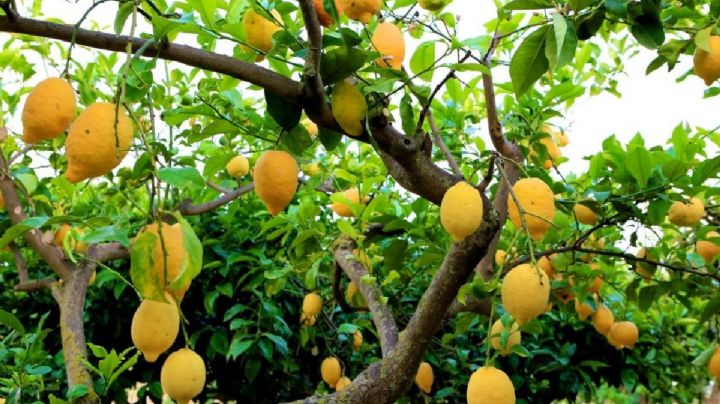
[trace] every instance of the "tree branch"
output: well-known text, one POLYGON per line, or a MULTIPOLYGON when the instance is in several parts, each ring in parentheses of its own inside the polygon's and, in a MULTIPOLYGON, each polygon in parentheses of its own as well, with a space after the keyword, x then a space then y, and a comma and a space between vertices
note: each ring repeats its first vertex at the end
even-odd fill
POLYGON ((454 175, 459 177, 463 177, 463 174, 457 162, 454 157, 449 150, 443 140, 440 132, 437 126, 431 111, 430 110, 426 111, 428 122, 430 126, 434 144, 439 148, 447 161, 454 175))
POLYGON ((350 313, 363 310, 368 310, 368 308, 360 308, 351 306, 346 300, 341 287, 341 282, 343 270, 338 264, 337 261, 334 261, 333 268, 333 282, 332 287, 333 295, 336 301, 344 313, 350 313))
POLYGON ((32 292, 49 288, 52 285, 58 282, 57 279, 49 278, 34 280, 30 280, 19 283, 14 286, 14 291, 32 292))
MULTIPOLYGON (((224 74, 262 87, 274 94, 292 103, 298 103, 300 98, 300 87, 298 83, 286 77, 254 64, 242 61, 232 57, 209 52, 188 46, 175 44, 151 44, 146 51, 147 57, 155 57, 178 62, 205 70, 224 74)), ((1 15, 0 20, 0 31, 14 33, 25 34, 61 40, 71 43, 75 26, 19 17, 14 20, 1 15)), ((132 52, 136 52, 146 44, 146 40, 127 36, 119 36, 91 30, 77 29, 75 37, 75 43, 93 48, 125 53, 127 44, 131 43, 132 52)))
POLYGON ((9 248, 11 249, 15 261, 20 283, 28 282, 29 278, 26 261, 25 260, 20 249, 15 242, 9 242, 9 248))
POLYGON ((383 297, 379 287, 375 281, 371 282, 367 282, 363 281, 363 277, 368 274, 367 270, 363 264, 355 257, 352 251, 355 246, 355 242, 345 236, 335 242, 333 252, 334 258, 337 264, 350 278, 357 286, 359 291, 364 298, 372 315, 379 337, 383 357, 387 357, 397 342, 398 338, 398 331, 396 323, 392 314, 387 304, 382 301, 383 297))
POLYGON ((88 248, 88 257, 92 260, 103 263, 109 261, 128 258, 130 255, 130 250, 117 242, 111 242, 113 243, 93 244, 88 248))
POLYGON ((254 189, 254 181, 248 184, 223 194, 215 200, 198 205, 193 205, 190 199, 186 199, 179 205, 178 209, 180 213, 186 216, 198 215, 215 209, 236 199, 254 189))
MULTIPOLYGON (((64 279, 71 275, 73 270, 72 265, 65 260, 62 252, 58 247, 44 243, 42 240, 42 233, 37 229, 34 229, 24 232, 24 238, 28 245, 30 246, 44 259, 57 275, 64 279)), ((5 201, 5 207, 12 223, 17 224, 24 220, 26 216, 16 190, 15 185, 10 173, 10 169, 6 162, 4 154, 0 152, 0 189, 5 201)))

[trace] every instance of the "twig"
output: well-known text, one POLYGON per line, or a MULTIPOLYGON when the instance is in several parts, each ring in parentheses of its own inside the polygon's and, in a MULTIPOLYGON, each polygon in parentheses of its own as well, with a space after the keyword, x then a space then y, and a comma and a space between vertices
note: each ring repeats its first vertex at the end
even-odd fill
MULTIPOLYGON (((420 117, 415 132, 418 133, 422 128, 424 120, 431 106, 433 100, 440 90, 451 78, 455 77, 456 70, 451 69, 446 75, 436 86, 433 90, 431 94, 420 113, 420 117)), ((462 63, 466 61, 472 54, 471 50, 467 50, 465 54, 457 63, 462 63)))
POLYGON ((57 283, 57 279, 47 278, 46 279, 32 280, 25 281, 15 285, 14 288, 15 291, 32 292, 49 288, 53 284, 57 283))
POLYGON ((8 166, 12 165, 16 160, 24 155, 29 151, 36 145, 34 144, 27 144, 27 145, 13 155, 12 155, 8 161, 8 166))
POLYGON ((352 250, 355 245, 354 241, 346 237, 342 237, 340 240, 336 241, 333 251, 334 258, 337 264, 350 278, 357 286, 359 291, 364 298, 372 315, 379 337, 383 357, 387 357, 397 342, 398 338, 398 331, 396 323, 392 314, 387 304, 383 302, 382 294, 377 282, 373 281, 369 282, 362 280, 368 273, 364 265, 353 255, 352 250))
POLYGON ((429 125, 431 129, 431 133, 433 137, 433 140, 436 145, 441 151, 450 166, 451 169, 454 174, 460 177, 464 177, 462 172, 456 160, 447 147, 443 140, 440 132, 437 126, 431 111, 427 109, 426 113, 429 125))
POLYGON ((29 279, 26 261, 25 260, 20 249, 15 242, 10 242, 9 247, 13 254, 16 265, 16 268, 18 272, 20 283, 26 283, 29 279))
POLYGON ((213 182, 208 180, 207 183, 208 186, 213 189, 219 192, 224 194, 225 193, 231 192, 231 190, 226 189, 217 184, 213 182))
POLYGON ((496 158, 497 154, 493 153, 490 158, 487 172, 480 184, 477 187, 480 192, 484 192, 487 188, 494 177, 495 165, 496 158))
POLYGON ((178 210, 184 215, 188 216, 201 214, 210 211, 228 203, 253 190, 254 188, 254 183, 251 183, 223 194, 215 200, 205 203, 197 205, 193 205, 190 199, 186 199, 179 205, 178 210))

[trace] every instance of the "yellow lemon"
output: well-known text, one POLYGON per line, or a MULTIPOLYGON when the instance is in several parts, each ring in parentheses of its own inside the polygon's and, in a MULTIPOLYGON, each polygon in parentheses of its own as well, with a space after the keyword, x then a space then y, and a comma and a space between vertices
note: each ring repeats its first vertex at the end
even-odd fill
POLYGON ((614 323, 614 317, 612 313, 608 308, 603 305, 599 305, 596 310, 592 317, 592 322, 594 327, 599 334, 607 335, 607 334, 614 323))
POLYGON ((322 361, 321 366, 321 375, 323 380, 330 386, 334 387, 341 377, 341 367, 340 363, 338 359, 334 357, 327 357, 322 361))
POLYGON ((334 387, 337 392, 341 391, 348 387, 352 384, 351 380, 348 377, 342 376, 336 383, 334 387))
POLYGON ((486 366, 478 369, 471 375, 467 390, 467 404, 514 404, 516 399, 514 387, 509 377, 502 371, 493 367, 486 366))
MULTIPOLYGON (((161 284, 167 288, 180 277, 187 255, 185 248, 182 229, 179 223, 172 225, 163 222, 160 228, 157 223, 152 223, 144 227, 139 234, 146 232, 156 235, 155 245, 153 251, 153 266, 158 275, 161 284), (165 275, 165 274, 167 274, 167 281, 165 275)), ((189 288, 191 282, 189 281, 173 289, 176 294, 181 300, 189 288)))
POLYGON ((564 133, 561 133, 557 134, 557 142, 558 146, 563 147, 567 146, 570 142, 569 138, 567 134, 563 132, 564 133))
POLYGON ((574 214, 578 222, 587 225, 593 225, 597 224, 598 220, 598 216, 593 210, 582 204, 576 203, 573 208, 574 214))
MULTIPOLYGON (((720 253, 720 246, 716 245, 713 241, 705 240, 700 240, 696 242, 696 252, 701 256, 702 256, 706 263, 712 262, 720 253)), ((719 238, 720 234, 715 231, 709 231, 706 236, 707 239, 715 238, 719 238)))
POLYGON ((258 195, 267 207, 269 212, 274 216, 284 209, 291 201, 295 193, 298 183, 298 167, 294 158, 286 152, 282 151, 266 151, 260 157, 255 164, 254 171, 255 189, 258 195))
MULTIPOLYGON (((66 236, 70 233, 71 235, 70 244, 70 248, 74 251, 81 254, 85 253, 87 251, 88 245, 87 243, 83 241, 77 242, 70 232, 72 228, 72 226, 68 224, 62 224, 59 229, 55 232, 53 241, 55 245, 61 248, 63 247, 64 240, 66 236)), ((74 229, 80 235, 84 234, 82 229, 74 229)))
POLYGON ((612 345, 620 349, 625 348, 633 348, 639 336, 639 332, 637 327, 634 323, 627 321, 615 322, 610 328, 608 334, 608 338, 612 345))
POLYGON ((479 228, 482 222, 483 216, 483 202, 479 191, 464 181, 460 181, 448 189, 442 199, 440 209, 440 216, 441 222, 446 231, 450 234, 455 242, 460 242, 479 228))
POLYGON ((495 261, 498 266, 501 266, 505 264, 507 255, 506 251, 502 250, 497 250, 495 254, 495 261))
POLYGON ((362 346, 364 338, 362 332, 358 330, 353 335, 353 347, 356 351, 357 350, 362 346))
MULTIPOLYGON (((549 186, 544 182, 537 178, 525 178, 518 181, 513 187, 514 194, 517 196, 519 204, 525 212, 523 216, 527 225, 531 238, 535 240, 541 239, 551 226, 552 221, 555 215, 555 211, 554 196, 549 186)), ((516 228, 522 229, 522 223, 520 212, 512 195, 508 195, 508 215, 516 228)))
POLYGON ((425 394, 430 394, 432 389, 432 385, 434 380, 434 375, 432 366, 429 363, 422 361, 419 366, 415 378, 415 383, 421 391, 422 390, 425 394))
POLYGON ((719 78, 720 78, 720 36, 716 35, 713 35, 709 37, 710 52, 707 51, 700 48, 696 48, 693 61, 694 71, 699 77, 703 79, 706 85, 709 86, 719 78))
POLYGON ((204 387, 206 379, 206 368, 203 360, 198 354, 191 350, 186 348, 182 348, 169 355, 162 367, 161 372, 161 385, 165 393, 178 404, 187 404, 196 396, 201 393, 204 387))
POLYGON ((144 357, 147 362, 155 362, 159 356, 161 354, 171 347, 175 340, 179 331, 180 321, 179 313, 175 302, 170 296, 166 294, 167 302, 162 302, 144 299, 134 313, 131 324, 131 337, 134 345, 142 352, 144 357))
MULTIPOLYGON (((331 209, 340 216, 345 217, 352 217, 353 213, 349 205, 341 202, 333 202, 331 205, 331 209)), ((358 188, 354 187, 341 192, 351 203, 356 204, 360 204, 360 197, 358 188)))
POLYGON ((496 320, 491 328, 491 343, 494 349, 500 350, 502 355, 505 356, 511 352, 512 347, 521 343, 521 334, 519 330, 519 326, 517 322, 512 323, 505 347, 501 346, 501 335, 505 329, 501 319, 496 320))
POLYGON ((692 197, 689 204, 681 201, 677 201, 672 204, 668 212, 668 218, 671 223, 678 226, 693 226, 699 223, 702 218, 705 214, 705 207, 703 201, 696 197, 692 197))
POLYGON ((308 316, 316 316, 320 314, 322 307, 323 302, 321 297, 315 293, 309 293, 303 298, 302 312, 308 316))
POLYGON ((366 116, 368 108, 367 103, 362 93, 347 79, 337 83, 333 86, 331 106, 332 113, 341 129, 351 136, 360 136, 363 132, 363 122, 366 116))
POLYGON ((589 316, 593 314, 594 310, 590 304, 586 303, 580 303, 576 298, 575 301, 575 310, 578 315, 579 319, 582 321, 586 320, 589 316))
POLYGON ((243 156, 235 156, 226 164, 226 169, 229 175, 234 178, 239 178, 245 176, 249 171, 249 163, 248 159, 243 156))
POLYGON ((377 65, 381 67, 390 67, 394 69, 401 70, 403 61, 405 56, 405 44, 402 32, 396 25, 388 22, 379 23, 372 36, 371 42, 374 47, 381 55, 376 61, 377 65))
POLYGON ((418 5, 422 8, 429 11, 435 11, 439 10, 444 7, 447 0, 418 0, 418 5))
POLYGON ((712 356, 707 366, 709 371, 714 375, 716 379, 720 379, 720 347, 718 347, 712 356))
POLYGON ((112 171, 123 159, 131 146, 133 135, 133 125, 122 107, 116 108, 115 103, 94 103, 83 111, 72 124, 65 144, 68 161, 68 168, 65 176, 70 182, 75 183, 90 178, 102 176, 112 171))
POLYGON ((502 304, 506 311, 521 325, 535 318, 544 312, 548 303, 550 291, 550 281, 546 273, 538 268, 527 264, 522 264, 510 270, 503 280, 501 295, 502 304))
MULTIPOLYGON (((243 17, 243 27, 245 32, 247 43, 254 48, 264 53, 270 52, 273 46, 272 38, 274 34, 282 29, 278 24, 282 22, 282 18, 277 10, 271 10, 271 14, 275 21, 271 21, 258 13, 251 8, 248 9, 243 17)), ((259 55, 258 59, 262 61, 263 55, 259 55)))
POLYGON ((550 259, 545 256, 543 256, 537 261, 538 267, 544 271, 547 274, 548 278, 552 280, 555 277, 556 271, 550 259))
POLYGON ((75 93, 71 85, 66 81, 59 78, 49 78, 40 82, 30 93, 25 103, 22 114, 23 132, 23 142, 28 143, 34 143, 56 137, 64 132, 68 127, 75 113, 77 107, 75 93))
POLYGON ((349 18, 366 24, 369 23, 371 18, 381 10, 382 0, 338 0, 339 3, 343 11, 349 18))

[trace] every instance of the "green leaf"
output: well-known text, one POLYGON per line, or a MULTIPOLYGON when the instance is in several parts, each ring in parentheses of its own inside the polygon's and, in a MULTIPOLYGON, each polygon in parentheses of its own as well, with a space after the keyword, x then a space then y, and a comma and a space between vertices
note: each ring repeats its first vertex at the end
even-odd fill
POLYGON ((310 147, 313 142, 306 128, 302 125, 297 125, 290 131, 282 134, 279 142, 293 154, 298 155, 302 155, 304 151, 310 147))
POLYGON ((568 0, 568 5, 569 3, 573 11, 577 12, 589 7, 602 0, 568 0))
POLYGON ((267 111, 279 126, 288 131, 294 128, 300 121, 302 110, 299 106, 290 103, 283 98, 277 96, 266 89, 264 93, 267 104, 267 111))
POLYGON ((410 70, 421 79, 428 82, 432 81, 433 74, 435 70, 434 68, 435 60, 435 49, 436 45, 434 41, 430 42, 424 42, 417 47, 410 60, 410 70))
POLYGON ((658 285, 650 285, 640 289, 638 297, 638 306, 641 311, 646 311, 650 307, 657 297, 658 293, 660 290, 658 285))
POLYGON ((339 133, 325 128, 319 128, 318 136, 321 142, 325 148, 329 151, 334 150, 340 142, 343 136, 339 133))
POLYGON ((177 212, 174 215, 180 225, 182 231, 185 254, 182 268, 175 281, 170 285, 172 289, 177 290, 182 288, 187 285, 201 272, 203 263, 203 248, 201 242, 188 222, 177 212))
POLYGON ((626 161, 626 166, 628 170, 641 187, 646 187, 653 167, 652 157, 648 151, 642 146, 637 145, 628 151, 626 161))
POLYGON ((46 216, 39 216, 37 217, 33 217, 27 218, 15 225, 14 225, 6 230, 0 239, 0 248, 7 246, 11 241, 20 236, 24 233, 29 230, 38 228, 46 224, 49 218, 46 216))
POLYGON ((553 15, 553 30, 549 30, 545 46, 545 50, 546 56, 549 62, 550 70, 554 70, 571 62, 574 56, 577 45, 577 38, 573 24, 569 24, 565 17, 557 13, 553 15))
POLYGON ((114 22, 114 31, 117 36, 121 34, 128 17, 129 17, 133 10, 134 2, 130 1, 129 2, 119 3, 119 7, 114 22))
POLYGON ((627 0, 604 0, 604 6, 607 11, 618 16, 625 17, 627 14, 627 0))
POLYGON ((631 32, 640 44, 650 49, 655 49, 664 43, 665 36, 661 21, 656 17, 647 15, 643 15, 636 18, 634 23, 631 27, 631 32))
POLYGON ((549 69, 549 61, 545 55, 544 46, 550 27, 544 26, 539 28, 529 35, 518 48, 512 58, 510 64, 510 74, 514 90, 517 97, 519 97, 528 91, 533 84, 549 69))
POLYGON ((554 8, 553 0, 512 0, 503 7, 506 10, 526 10, 547 9, 554 8))
POLYGON ((578 40, 586 40, 590 38, 595 35, 602 26, 605 20, 605 13, 604 8, 600 8, 595 11, 591 14, 581 20, 578 21, 576 29, 578 40))
POLYGON ((353 334, 357 332, 358 328, 356 325, 349 323, 344 323, 339 326, 337 331, 338 333, 353 334))
POLYGON ((158 239, 156 234, 149 232, 143 232, 135 238, 130 252, 131 262, 130 273, 132 282, 134 286, 139 292, 141 297, 158 301, 166 301, 163 293, 164 285, 161 284, 160 274, 154 269, 153 258, 155 246, 158 239))
POLYGON ((238 334, 236 334, 231 343, 226 355, 226 358, 231 358, 234 360, 245 352, 253 346, 255 340, 241 340, 245 336, 238 334))
POLYGON ((408 93, 405 93, 400 101, 400 113, 402 124, 402 128, 405 134, 412 137, 415 133, 416 127, 416 121, 413 108, 413 104, 411 99, 408 93))
POLYGON ((69 388, 67 394, 67 399, 72 401, 82 397, 86 396, 89 392, 88 386, 84 384, 77 384, 69 388))
POLYGON ((702 30, 697 32, 694 38, 694 42, 697 48, 703 49, 708 52, 711 52, 710 43, 710 37, 712 34, 715 27, 716 26, 712 25, 702 30))
POLYGON ((705 322, 714 315, 720 312, 720 297, 716 297, 708 302, 705 306, 699 320, 701 324, 705 322))
POLYGON ((22 335, 25 335, 25 330, 21 322, 12 314, 4 310, 0 309, 0 324, 3 324, 13 329, 22 335))
POLYGON ((197 11, 198 11, 202 20, 207 26, 212 27, 215 22, 215 13, 217 6, 217 0, 187 0, 189 5, 190 5, 197 11))
POLYGON ((195 167, 163 167, 158 170, 158 178, 162 181, 178 188, 184 188, 190 185, 196 185, 202 187, 205 185, 205 180, 195 167))
POLYGON ((340 47, 321 55, 320 72, 325 85, 336 83, 348 77, 360 69, 367 62, 367 53, 356 48, 340 47))
POLYGON ((696 357, 691 363, 693 366, 698 368, 706 366, 716 351, 718 347, 718 342, 712 342, 706 349, 701 352, 701 354, 696 357))

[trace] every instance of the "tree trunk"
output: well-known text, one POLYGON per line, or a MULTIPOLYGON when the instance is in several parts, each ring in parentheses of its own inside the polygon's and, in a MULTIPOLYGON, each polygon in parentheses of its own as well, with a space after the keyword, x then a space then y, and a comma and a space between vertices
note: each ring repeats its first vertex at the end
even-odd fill
POLYGON ((92 377, 83 362, 87 359, 87 352, 83 321, 84 306, 89 278, 87 268, 83 265, 80 270, 75 271, 65 280, 60 293, 60 324, 64 359, 66 368, 66 373, 69 390, 78 385, 86 385, 88 389, 88 394, 74 402, 83 404, 96 403, 101 403, 93 388, 92 377))

